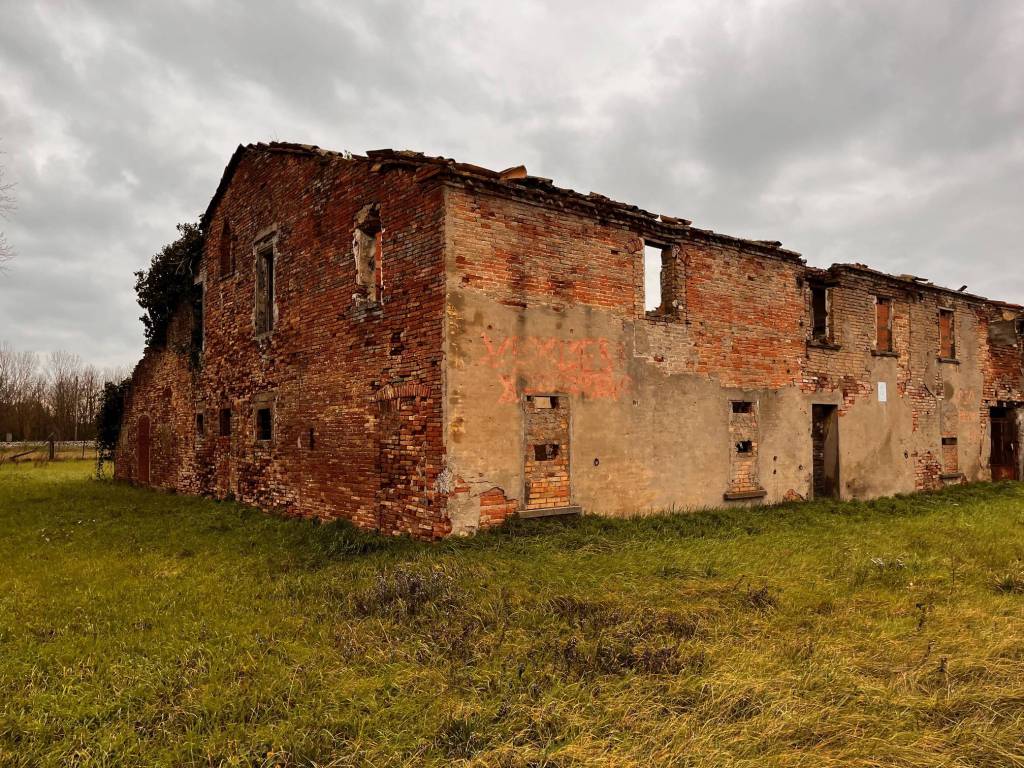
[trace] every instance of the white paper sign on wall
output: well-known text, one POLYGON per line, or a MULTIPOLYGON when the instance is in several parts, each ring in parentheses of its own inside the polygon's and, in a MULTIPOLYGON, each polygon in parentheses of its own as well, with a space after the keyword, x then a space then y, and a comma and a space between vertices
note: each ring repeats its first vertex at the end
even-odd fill
POLYGON ((879 381, 877 387, 878 396, 878 400, 881 404, 887 402, 887 383, 879 381))

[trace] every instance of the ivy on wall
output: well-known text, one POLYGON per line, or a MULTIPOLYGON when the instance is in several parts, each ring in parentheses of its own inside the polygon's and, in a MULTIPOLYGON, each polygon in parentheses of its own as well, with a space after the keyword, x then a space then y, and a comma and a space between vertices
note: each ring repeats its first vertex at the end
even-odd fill
POLYGON ((166 346, 168 329, 173 315, 183 301, 193 301, 196 288, 194 284, 194 270, 199 266, 202 251, 203 237, 199 224, 182 223, 177 225, 179 237, 152 257, 149 268, 135 273, 137 299, 144 312, 140 319, 144 325, 147 348, 161 348, 166 346))

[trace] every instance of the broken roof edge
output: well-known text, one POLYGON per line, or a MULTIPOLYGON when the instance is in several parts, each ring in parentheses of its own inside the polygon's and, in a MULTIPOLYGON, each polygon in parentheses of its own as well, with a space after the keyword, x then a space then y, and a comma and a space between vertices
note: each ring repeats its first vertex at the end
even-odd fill
POLYGON ((216 190, 200 220, 201 228, 206 231, 218 205, 243 156, 250 152, 265 152, 368 162, 373 162, 373 170, 383 171, 393 167, 404 167, 418 172, 420 182, 436 176, 452 182, 474 185, 482 184, 495 193, 520 199, 530 199, 548 206, 556 201, 569 203, 580 213, 610 220, 618 219, 665 236, 672 236, 684 232, 704 240, 721 243, 789 261, 803 262, 802 256, 797 252, 782 248, 780 242, 741 238, 691 226, 693 222, 683 218, 656 214, 593 192, 584 194, 571 189, 556 186, 551 179, 528 174, 525 166, 520 165, 497 171, 443 157, 430 157, 423 153, 406 150, 380 149, 367 151, 365 155, 323 149, 316 145, 285 142, 259 142, 238 146, 226 166, 216 190))
POLYGON ((905 289, 929 290, 1024 313, 1022 305, 955 290, 918 279, 886 273, 858 263, 836 263, 825 269, 810 267, 800 253, 781 247, 781 242, 742 238, 692 226, 692 222, 686 219, 656 214, 593 192, 586 194, 554 185, 551 179, 530 175, 523 165, 497 171, 443 157, 431 157, 416 151, 387 149, 368 150, 365 155, 323 149, 316 145, 285 142, 259 142, 238 146, 227 165, 213 197, 200 220, 204 233, 219 202, 242 158, 247 152, 259 151, 373 163, 374 170, 383 171, 393 167, 401 167, 418 172, 422 181, 439 176, 449 182, 484 186, 495 193, 546 205, 569 201, 575 209, 584 214, 609 220, 621 220, 628 225, 638 226, 665 237, 682 236, 730 246, 802 265, 809 271, 828 275, 846 271, 866 274, 898 284, 905 289))
POLYGON ((1016 312, 1024 311, 1024 306, 1013 303, 953 289, 948 287, 936 284, 919 277, 911 275, 897 275, 881 271, 860 263, 836 263, 825 269, 817 269, 818 273, 835 274, 846 272, 858 273, 897 284, 905 290, 924 290, 953 296, 975 302, 997 306, 1016 312))

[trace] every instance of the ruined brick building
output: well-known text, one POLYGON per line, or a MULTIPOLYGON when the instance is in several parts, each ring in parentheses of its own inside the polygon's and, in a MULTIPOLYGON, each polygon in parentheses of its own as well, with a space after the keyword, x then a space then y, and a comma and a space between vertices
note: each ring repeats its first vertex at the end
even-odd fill
POLYGON ((178 311, 166 348, 148 350, 133 376, 116 464, 119 478, 182 492, 234 498, 286 513, 350 520, 365 528, 432 538, 492 526, 512 515, 572 511, 606 515, 817 497, 862 498, 939 487, 945 483, 1021 477, 1019 439, 1024 413, 1024 321, 1021 308, 850 263, 817 270, 777 243, 728 237, 603 197, 564 190, 520 167, 498 172, 410 152, 383 150, 359 156, 276 142, 242 147, 234 153, 202 221, 206 244, 194 277, 202 286, 201 304, 178 311), (645 296, 645 273, 660 273, 660 294, 645 296), (186 353, 193 331, 201 331, 200 359, 186 353))

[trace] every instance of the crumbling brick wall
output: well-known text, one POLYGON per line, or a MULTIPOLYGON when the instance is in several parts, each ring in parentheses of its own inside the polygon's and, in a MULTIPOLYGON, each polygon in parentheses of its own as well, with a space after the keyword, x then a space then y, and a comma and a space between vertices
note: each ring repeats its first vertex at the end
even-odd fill
MULTIPOLYGON (((172 388, 179 413, 167 430, 179 441, 173 453, 153 455, 153 464, 166 487, 241 500, 291 514, 348 519, 364 527, 431 537, 447 533, 443 499, 435 482, 443 464, 441 378, 444 244, 442 197, 437 181, 417 181, 409 169, 297 147, 263 147, 238 151, 203 225, 207 236, 199 275, 205 286, 205 348, 193 388, 169 376, 168 352, 149 351, 139 369, 126 422, 131 425, 144 401, 159 400, 162 388, 172 388), (369 204, 378 206, 382 222, 380 267, 381 295, 374 302, 360 289, 352 246, 357 214, 369 204), (259 294, 257 249, 269 239, 274 243, 273 329, 259 334, 254 299, 259 294), (380 393, 414 388, 414 397, 399 399, 397 427, 380 393), (257 410, 271 409, 271 440, 257 440, 257 410), (203 413, 207 433, 197 445, 191 438, 196 413, 203 413), (217 434, 220 410, 231 409, 231 435, 217 434)), ((131 466, 133 446, 127 439, 119 452, 119 466, 131 466)), ((156 422, 168 423, 161 412, 156 422)))
MULTIPOLYGON (((204 221, 205 348, 197 371, 175 349, 149 351, 136 371, 118 459, 118 476, 137 480, 140 418, 150 419, 150 484, 246 501, 294 514, 346 518, 366 528, 431 538, 497 525, 523 507, 576 507, 603 514, 807 498, 826 458, 813 456, 812 414, 830 413, 829 483, 843 497, 868 497, 987 477, 989 409, 1024 403, 1024 377, 1019 337, 1001 327, 1019 314, 1018 309, 852 264, 817 270, 777 243, 728 237, 602 198, 565 191, 516 167, 500 173, 406 153, 379 151, 362 159, 295 145, 269 145, 236 152, 204 221), (660 252, 661 286, 654 311, 645 295, 645 249, 660 252), (956 359, 939 359, 939 309, 953 310, 956 359), (531 398, 553 398, 564 408, 531 423, 531 398), (230 412, 230 434, 219 434, 220 412, 230 412), (887 338, 879 347, 876 318, 885 318, 887 338)), ((183 314, 176 332, 188 336, 183 314)))

